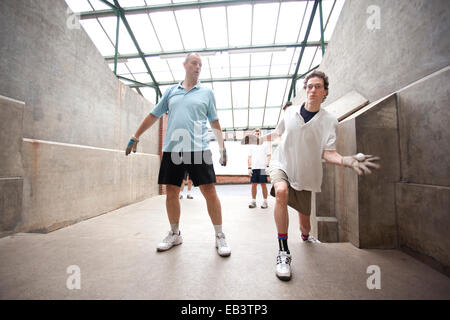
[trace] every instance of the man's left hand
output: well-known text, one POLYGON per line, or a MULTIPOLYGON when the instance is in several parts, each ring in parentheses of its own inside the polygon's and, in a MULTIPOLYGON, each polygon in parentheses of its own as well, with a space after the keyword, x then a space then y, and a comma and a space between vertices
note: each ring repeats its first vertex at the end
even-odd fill
POLYGON ((219 150, 220 154, 220 157, 219 162, 222 166, 226 166, 227 162, 227 158, 226 149, 221 149, 223 150, 219 150))
POLYGON ((357 172, 358 175, 366 175, 371 173, 371 170, 369 168, 379 169, 380 167, 379 165, 373 162, 373 161, 377 161, 381 159, 380 158, 376 156, 359 154, 356 155, 350 156, 346 156, 342 158, 342 164, 347 167, 350 167, 357 172))

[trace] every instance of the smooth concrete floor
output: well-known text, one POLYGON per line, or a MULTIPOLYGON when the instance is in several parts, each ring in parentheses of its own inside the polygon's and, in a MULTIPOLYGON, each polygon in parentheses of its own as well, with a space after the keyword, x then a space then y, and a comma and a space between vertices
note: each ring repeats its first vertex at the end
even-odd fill
POLYGON ((205 202, 196 188, 193 200, 181 199, 182 214, 181 227, 184 243, 166 252, 158 253, 155 246, 166 236, 169 226, 165 211, 165 196, 159 196, 137 203, 47 234, 19 233, 0 239, 0 299, 216 299, 239 300, 255 299, 259 300, 272 299, 450 299, 450 279, 444 275, 400 251, 394 250, 367 250, 359 249, 349 243, 302 243, 298 229, 298 218, 294 211, 290 212, 289 243, 292 258, 293 278, 288 282, 282 282, 275 277, 276 254, 278 249, 273 214, 274 198, 269 198, 269 209, 248 209, 249 185, 239 186, 218 186, 218 193, 221 198, 225 233, 232 252, 230 257, 224 258, 217 255, 214 240, 214 230, 207 214, 205 202), (377 265, 380 269, 381 289, 368 290, 366 282, 371 275, 366 272, 370 265, 377 265), (68 290, 66 283, 71 274, 67 273, 67 268, 72 265, 79 266, 81 289, 68 290))

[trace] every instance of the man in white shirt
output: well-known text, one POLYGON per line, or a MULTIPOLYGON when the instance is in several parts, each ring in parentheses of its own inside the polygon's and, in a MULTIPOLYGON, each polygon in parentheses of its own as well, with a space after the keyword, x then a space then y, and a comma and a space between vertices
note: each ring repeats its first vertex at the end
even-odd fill
POLYGON ((253 135, 244 137, 242 143, 259 144, 282 137, 280 143, 273 153, 270 165, 270 173, 272 185, 271 194, 276 197, 274 213, 278 235, 279 253, 277 257, 276 274, 279 279, 287 281, 291 279, 291 257, 287 242, 289 221, 287 205, 297 210, 299 214, 301 237, 304 242, 319 242, 309 234, 310 230, 311 192, 320 192, 323 172, 322 159, 329 163, 349 167, 353 169, 360 175, 372 173, 368 167, 379 169, 379 165, 372 163, 380 158, 367 155, 359 154, 352 156, 342 156, 336 150, 336 134, 338 122, 335 116, 320 107, 328 94, 328 78, 323 72, 316 70, 309 74, 304 81, 304 87, 308 99, 300 106, 293 105, 286 109, 283 118, 273 132, 260 138, 253 135))
MULTIPOLYGON (((260 184, 262 189, 263 197, 263 203, 260 207, 264 209, 268 207, 267 200, 267 196, 268 194, 266 185, 267 181, 267 176, 266 169, 270 161, 270 149, 266 142, 260 145, 251 145, 249 149, 248 164, 248 168, 251 179, 251 189, 252 199, 249 205, 249 208, 255 208, 256 206, 257 185, 260 184)), ((260 135, 260 130, 256 128, 255 134, 258 138, 260 135)))

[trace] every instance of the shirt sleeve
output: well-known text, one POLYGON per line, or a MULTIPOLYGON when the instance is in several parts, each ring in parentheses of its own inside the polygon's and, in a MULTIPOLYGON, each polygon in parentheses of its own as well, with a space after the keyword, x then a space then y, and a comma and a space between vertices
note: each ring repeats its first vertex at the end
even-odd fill
POLYGON ((282 135, 285 130, 285 128, 284 117, 278 124, 274 131, 276 133, 280 136, 282 135))
POLYGON ((209 100, 207 113, 208 121, 211 122, 218 120, 219 120, 216 109, 216 103, 214 94, 212 90, 210 90, 210 96, 209 100))
POLYGON ((150 112, 153 115, 159 118, 167 112, 168 112, 168 103, 170 95, 171 92, 174 87, 172 87, 167 90, 164 93, 161 99, 158 103, 150 112))
POLYGON ((335 119, 333 122, 332 127, 329 132, 329 134, 325 145, 324 150, 336 150, 337 131, 338 121, 335 119))

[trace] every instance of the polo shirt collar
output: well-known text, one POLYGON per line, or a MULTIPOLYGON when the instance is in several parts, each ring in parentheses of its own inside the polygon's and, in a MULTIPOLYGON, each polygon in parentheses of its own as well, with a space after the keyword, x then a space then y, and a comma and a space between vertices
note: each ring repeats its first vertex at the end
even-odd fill
MULTIPOLYGON (((194 88, 198 88, 196 89, 200 88, 201 84, 201 82, 202 81, 198 80, 196 85, 191 88, 191 90, 194 88)), ((184 89, 183 84, 182 86, 182 82, 185 80, 181 81, 178 83, 178 88, 180 88, 184 89)))

